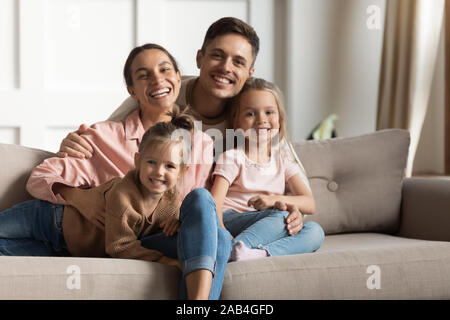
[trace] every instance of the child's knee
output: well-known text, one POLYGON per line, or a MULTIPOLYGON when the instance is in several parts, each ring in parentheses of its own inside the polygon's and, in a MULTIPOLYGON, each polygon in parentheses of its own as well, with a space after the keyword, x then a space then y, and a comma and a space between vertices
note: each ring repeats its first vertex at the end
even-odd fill
POLYGON ((305 223, 304 228, 306 227, 308 230, 308 234, 310 234, 310 238, 313 242, 314 244, 315 250, 319 249, 323 242, 325 237, 325 234, 323 228, 317 223, 313 221, 309 221, 305 223))
POLYGON ((216 214, 215 209, 215 203, 210 192, 203 188, 197 188, 188 193, 188 194, 183 201, 180 210, 180 218, 181 220, 187 216, 185 215, 192 214, 216 214))
POLYGON ((268 218, 270 222, 268 225, 272 232, 276 232, 281 234, 287 232, 287 228, 286 219, 290 213, 287 211, 273 210, 267 218, 268 218))
POLYGON ((188 194, 186 197, 186 199, 191 198, 196 198, 211 197, 211 195, 209 191, 207 189, 203 188, 197 188, 188 193, 188 194))

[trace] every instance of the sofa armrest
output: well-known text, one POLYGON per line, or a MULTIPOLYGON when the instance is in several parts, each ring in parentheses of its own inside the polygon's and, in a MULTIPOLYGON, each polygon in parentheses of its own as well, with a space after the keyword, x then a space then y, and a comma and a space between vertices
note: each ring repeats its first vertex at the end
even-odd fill
POLYGON ((403 183, 402 192, 401 217, 401 223, 399 231, 399 236, 418 239, 444 241, 450 241, 450 179, 442 178, 406 178, 403 183))

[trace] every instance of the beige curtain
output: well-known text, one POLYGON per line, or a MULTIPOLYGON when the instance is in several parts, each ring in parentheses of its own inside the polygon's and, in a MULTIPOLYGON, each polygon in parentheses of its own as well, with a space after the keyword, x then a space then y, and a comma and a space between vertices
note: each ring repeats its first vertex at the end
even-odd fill
POLYGON ((409 130, 411 135, 411 143, 406 171, 408 178, 412 173, 413 163, 426 113, 437 55, 440 34, 442 26, 444 9, 444 0, 386 0, 386 10, 385 25, 378 105, 377 130, 392 128, 400 128, 409 130))

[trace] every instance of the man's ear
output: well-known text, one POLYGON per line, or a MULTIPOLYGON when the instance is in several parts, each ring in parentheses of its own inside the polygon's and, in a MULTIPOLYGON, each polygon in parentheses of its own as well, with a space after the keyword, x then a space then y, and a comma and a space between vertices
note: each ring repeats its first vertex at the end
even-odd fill
POLYGON ((134 156, 134 160, 135 168, 137 169, 139 165, 140 156, 139 152, 136 152, 134 156))
POLYGON ((200 70, 202 64, 203 54, 201 50, 198 50, 197 52, 196 59, 197 66, 200 70))
POLYGON ((251 78, 253 76, 255 69, 253 66, 251 69, 250 67, 249 74, 249 78, 251 78))

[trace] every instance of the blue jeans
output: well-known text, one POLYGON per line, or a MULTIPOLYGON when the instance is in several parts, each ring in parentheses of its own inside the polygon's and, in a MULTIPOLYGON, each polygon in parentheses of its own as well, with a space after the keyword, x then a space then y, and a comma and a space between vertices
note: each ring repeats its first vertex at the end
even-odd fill
MULTIPOLYGON (((216 210, 215 203, 210 193, 206 189, 198 188, 189 193, 184 199, 180 209, 180 218, 181 224, 180 231, 169 238, 162 233, 147 236, 140 239, 143 246, 149 249, 157 250, 163 252, 166 256, 179 259, 184 276, 195 270, 204 269, 211 271, 213 275, 212 285, 210 291, 209 299, 214 300, 219 299, 222 287, 226 265, 231 252, 231 237, 228 231, 220 227, 216 210)), ((180 299, 187 299, 186 284, 183 276, 180 286, 180 299)))
MULTIPOLYGON (((165 255, 179 260, 182 267, 183 275, 180 285, 180 299, 187 299, 186 286, 184 276, 195 270, 204 269, 210 270, 213 274, 213 279, 209 299, 219 299, 224 277, 225 269, 231 250, 230 232, 220 228, 213 198, 206 189, 196 189, 187 195, 181 206, 180 213, 181 226, 179 233, 167 238, 163 233, 159 233, 144 237, 140 239, 143 246, 147 248, 160 251, 165 255)), ((29 256, 60 256, 69 255, 61 228, 64 206, 40 200, 32 200, 17 205, 0 213, 0 255, 29 256)))
POLYGON ((19 204, 0 213, 0 255, 25 256, 69 256, 64 238, 62 232, 62 221, 64 206, 50 203, 46 201, 38 200, 31 200, 19 204))
POLYGON ((225 226, 234 237, 232 245, 236 244, 238 241, 242 241, 247 247, 253 249, 257 248, 267 250, 270 256, 310 253, 319 249, 324 239, 324 232, 320 225, 312 221, 305 222, 301 231, 295 235, 290 236, 287 229, 285 220, 290 212, 271 209, 261 211, 255 211, 240 213, 232 210, 228 210, 223 213, 223 222, 225 226))

